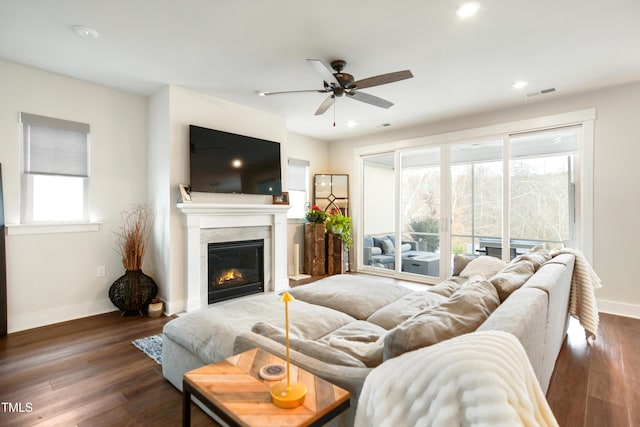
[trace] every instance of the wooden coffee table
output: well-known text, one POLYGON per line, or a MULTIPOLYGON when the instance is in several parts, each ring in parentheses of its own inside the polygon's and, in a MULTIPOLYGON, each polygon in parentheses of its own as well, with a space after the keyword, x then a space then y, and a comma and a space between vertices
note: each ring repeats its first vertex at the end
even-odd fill
POLYGON ((306 385, 307 392, 303 406, 291 409, 284 409, 277 407, 271 402, 270 387, 283 380, 269 381, 261 379, 258 372, 263 365, 277 363, 287 365, 282 359, 263 350, 256 348, 215 363, 185 373, 183 380, 183 426, 190 426, 191 396, 195 397, 230 426, 272 427, 277 426, 320 426, 350 407, 349 392, 291 364, 291 382, 300 382, 306 385))

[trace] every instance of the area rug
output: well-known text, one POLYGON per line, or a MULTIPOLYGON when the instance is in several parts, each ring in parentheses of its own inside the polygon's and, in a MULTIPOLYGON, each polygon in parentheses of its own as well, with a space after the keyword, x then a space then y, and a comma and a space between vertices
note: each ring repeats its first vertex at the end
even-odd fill
POLYGON ((142 338, 132 341, 132 344, 137 348, 143 352, 157 363, 161 365, 162 363, 162 334, 142 338))

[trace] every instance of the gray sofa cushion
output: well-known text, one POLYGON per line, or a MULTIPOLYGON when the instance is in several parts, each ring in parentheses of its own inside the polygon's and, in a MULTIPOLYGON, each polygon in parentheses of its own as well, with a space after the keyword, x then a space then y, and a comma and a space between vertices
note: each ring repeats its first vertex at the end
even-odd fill
POLYGON ((426 291, 436 293, 447 298, 451 297, 463 284, 467 282, 468 279, 455 276, 453 276, 431 287, 426 291))
POLYGON ((319 340, 319 342, 325 343, 334 348, 349 354, 362 362, 368 367, 374 367, 382 363, 383 355, 383 338, 387 331, 383 328, 370 322, 358 320, 342 327, 336 330, 319 340))
POLYGON ((363 246, 366 247, 374 247, 374 241, 372 236, 365 236, 364 239, 363 246))
POLYGON ((499 305, 499 299, 495 287, 489 282, 485 280, 477 282, 470 282, 462 286, 451 298, 439 305, 429 307, 422 312, 404 322, 386 335, 384 341, 384 360, 389 359, 419 348, 426 347, 453 337, 476 330, 490 315, 499 305))
POLYGON ((534 267, 532 263, 524 258, 516 262, 512 262, 494 276, 490 278, 490 282, 495 286, 501 301, 502 302, 513 292, 524 284, 534 273, 534 267))
POLYGON ((316 282, 291 289, 289 293, 295 298, 308 303, 326 307, 345 313, 359 320, 366 320, 369 316, 382 307, 413 291, 406 287, 393 283, 393 279, 389 278, 345 274, 332 276, 316 282))
POLYGON ((392 329, 411 317, 421 312, 427 308, 444 302, 447 298, 439 294, 427 291, 416 291, 404 296, 392 303, 379 309, 366 320, 388 330, 392 329))
MULTIPOLYGON (((232 356, 235 337, 250 330, 254 324, 260 321, 268 322, 284 328, 284 305, 276 294, 262 294, 216 303, 214 307, 189 313, 173 320, 165 325, 164 334, 206 363, 212 363, 232 356)), ((289 302, 290 329, 299 336, 309 339, 317 339, 338 328, 356 319, 348 315, 322 306, 309 304, 302 301, 289 302)))
POLYGON ((453 264, 454 264, 452 276, 460 276, 460 274, 467 265, 473 260, 478 257, 476 257, 456 254, 454 257, 453 264))
POLYGON ((551 253, 547 250, 540 246, 536 246, 526 253, 527 254, 520 255, 511 261, 516 262, 522 260, 527 260, 531 262, 534 268, 534 271, 536 271, 544 264, 551 259, 551 253))
POLYGON ((477 275, 481 275, 486 278, 493 276, 508 264, 500 259, 490 256, 481 256, 468 263, 460 273, 459 276, 465 278, 470 278, 477 275))

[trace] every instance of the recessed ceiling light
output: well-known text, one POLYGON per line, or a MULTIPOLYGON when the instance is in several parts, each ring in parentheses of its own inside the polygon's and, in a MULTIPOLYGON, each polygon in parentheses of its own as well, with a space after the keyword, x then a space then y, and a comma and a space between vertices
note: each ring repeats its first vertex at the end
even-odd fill
POLYGON ((357 124, 355 121, 351 120, 346 123, 346 125, 347 127, 352 128, 358 125, 357 124))
POLYGON ((512 87, 518 90, 523 88, 527 86, 528 84, 528 82, 526 81, 518 81, 514 83, 513 83, 512 87))
POLYGON ((470 1, 462 4, 456 11, 456 13, 459 18, 464 19, 474 16, 480 8, 480 3, 476 1, 470 1))
POLYGON ((76 25, 72 26, 72 28, 77 34, 84 38, 93 39, 97 39, 99 36, 99 34, 95 29, 88 27, 80 25, 76 25))

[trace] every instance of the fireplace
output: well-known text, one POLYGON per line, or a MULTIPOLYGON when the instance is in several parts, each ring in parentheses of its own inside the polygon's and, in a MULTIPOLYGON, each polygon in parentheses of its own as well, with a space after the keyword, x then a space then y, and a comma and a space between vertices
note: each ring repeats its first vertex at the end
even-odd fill
POLYGON ((264 292, 264 239, 213 243, 207 243, 208 253, 208 304, 255 293, 264 292))

